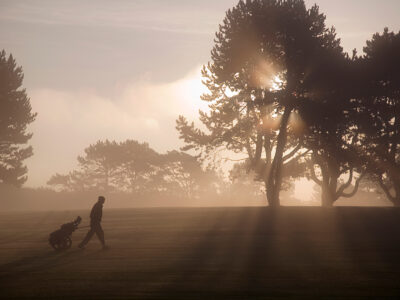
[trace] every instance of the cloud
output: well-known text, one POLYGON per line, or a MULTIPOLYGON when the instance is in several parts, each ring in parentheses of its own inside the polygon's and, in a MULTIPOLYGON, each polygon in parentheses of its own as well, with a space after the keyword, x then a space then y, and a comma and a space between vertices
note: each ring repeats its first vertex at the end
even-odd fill
POLYGON ((175 120, 181 113, 191 119, 196 118, 199 109, 206 109, 207 105, 200 100, 200 94, 206 90, 201 83, 200 68, 197 68, 178 81, 160 84, 153 83, 150 79, 143 79, 137 82, 133 82, 119 88, 115 95, 111 97, 105 97, 90 90, 82 90, 74 92, 49 89, 37 89, 29 92, 33 111, 38 112, 37 120, 32 124, 30 129, 34 134, 31 143, 34 148, 34 156, 27 161, 29 172, 28 186, 44 185, 50 176, 57 172, 64 173, 76 167, 76 156, 82 154, 84 148, 98 140, 106 139, 119 141, 127 139, 133 139, 149 142, 152 147, 161 152, 177 148, 182 145, 178 138, 178 134, 175 129, 175 120))

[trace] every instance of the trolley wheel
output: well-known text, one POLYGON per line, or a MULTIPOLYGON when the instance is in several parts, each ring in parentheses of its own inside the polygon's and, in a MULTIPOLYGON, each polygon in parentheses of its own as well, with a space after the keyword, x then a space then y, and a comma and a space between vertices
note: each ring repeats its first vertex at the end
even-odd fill
POLYGON ((63 246, 65 250, 70 248, 72 244, 72 241, 70 237, 67 237, 63 242, 63 246))
POLYGON ((72 241, 70 237, 66 237, 60 241, 54 241, 50 242, 51 246, 57 251, 62 251, 66 250, 70 248, 72 244, 72 241))

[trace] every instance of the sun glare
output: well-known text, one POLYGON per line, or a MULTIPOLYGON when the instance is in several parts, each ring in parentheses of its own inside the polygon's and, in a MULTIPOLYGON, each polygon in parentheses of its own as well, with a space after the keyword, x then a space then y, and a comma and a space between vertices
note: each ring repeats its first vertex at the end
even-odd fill
POLYGON ((283 86, 284 81, 279 74, 279 70, 275 66, 264 59, 260 59, 254 69, 251 75, 250 80, 250 85, 258 88, 267 89, 273 91, 281 90, 283 86))
POLYGON ((208 92, 207 87, 202 83, 200 71, 196 71, 191 74, 186 78, 180 81, 177 86, 179 97, 181 99, 180 103, 182 107, 176 108, 180 111, 188 113, 190 112, 195 115, 197 115, 199 109, 206 112, 209 110, 207 101, 200 100, 202 95, 208 92))
POLYGON ((280 77, 279 75, 275 75, 272 81, 271 82, 271 86, 270 91, 276 91, 281 90, 284 82, 280 77))

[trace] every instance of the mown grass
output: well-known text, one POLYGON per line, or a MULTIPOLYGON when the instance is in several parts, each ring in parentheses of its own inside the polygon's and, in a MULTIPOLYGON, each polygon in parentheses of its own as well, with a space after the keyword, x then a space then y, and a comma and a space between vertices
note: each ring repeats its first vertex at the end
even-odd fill
POLYGON ((103 251, 95 236, 84 251, 75 248, 86 232, 86 228, 73 233, 73 247, 64 253, 55 253, 47 243, 48 234, 80 214, 84 219, 82 226, 87 225, 88 211, 25 213, 0 213, 0 283, 1 297, 8 299, 16 298, 37 299, 43 298, 74 299, 263 299, 289 298, 302 299, 317 298, 400 298, 400 210, 393 208, 342 208, 324 209, 316 207, 301 208, 287 207, 276 211, 260 208, 185 208, 104 210, 103 226, 110 249, 103 251))

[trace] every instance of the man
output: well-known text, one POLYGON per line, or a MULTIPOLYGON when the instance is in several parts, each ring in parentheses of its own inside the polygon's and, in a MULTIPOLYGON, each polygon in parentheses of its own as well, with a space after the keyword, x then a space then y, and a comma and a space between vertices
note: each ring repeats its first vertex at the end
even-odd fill
POLYGON ((90 225, 90 229, 87 234, 83 241, 77 246, 82 249, 83 249, 95 233, 99 239, 102 245, 103 249, 107 248, 105 244, 104 235, 104 233, 101 226, 102 212, 103 205, 105 201, 105 197, 99 195, 97 203, 93 206, 93 207, 90 214, 90 218, 91 220, 90 225))

